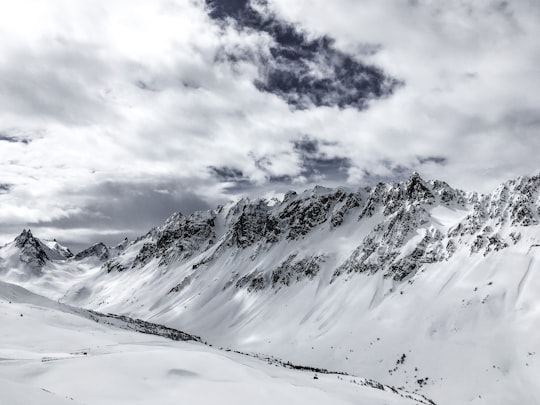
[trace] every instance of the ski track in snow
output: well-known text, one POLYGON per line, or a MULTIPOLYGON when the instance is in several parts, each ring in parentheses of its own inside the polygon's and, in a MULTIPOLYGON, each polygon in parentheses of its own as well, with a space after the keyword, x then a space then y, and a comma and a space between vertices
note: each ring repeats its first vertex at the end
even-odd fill
POLYGON ((521 296, 527 280, 531 271, 532 266, 535 260, 534 257, 530 257, 529 263, 525 271, 518 284, 517 291, 516 302, 518 302, 521 296))

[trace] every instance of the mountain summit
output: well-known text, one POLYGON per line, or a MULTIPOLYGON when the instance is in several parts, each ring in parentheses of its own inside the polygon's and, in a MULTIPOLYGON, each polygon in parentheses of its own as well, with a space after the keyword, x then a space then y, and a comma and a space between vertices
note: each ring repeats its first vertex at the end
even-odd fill
POLYGON ((30 229, 24 229, 20 235, 15 238, 14 242, 16 247, 20 250, 19 255, 21 261, 33 267, 42 267, 49 259, 44 249, 43 245, 38 239, 34 237, 30 229))

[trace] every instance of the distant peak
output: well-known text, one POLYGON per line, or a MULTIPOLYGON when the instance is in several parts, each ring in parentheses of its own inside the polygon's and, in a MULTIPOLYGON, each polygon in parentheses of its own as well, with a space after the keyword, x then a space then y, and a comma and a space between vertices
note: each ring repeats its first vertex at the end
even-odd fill
POLYGON ((22 247, 24 245, 29 241, 33 240, 37 240, 36 239, 33 235, 30 229, 26 230, 27 229, 23 229, 23 230, 15 239, 16 244, 18 247, 22 247))
POLYGON ((423 181, 422 177, 420 175, 417 171, 413 171, 409 177, 408 181, 415 180, 419 180, 423 181))
POLYGON ((81 260, 90 257, 96 257, 103 261, 110 259, 110 253, 108 248, 103 242, 99 242, 78 253, 74 256, 74 260, 81 260))
POLYGON ((33 237, 30 227, 28 230, 24 229, 23 230, 20 235, 21 236, 33 237))
POLYGON ((413 171, 409 177, 407 181, 407 184, 421 184, 425 186, 427 186, 427 182, 423 179, 417 171, 413 171))
POLYGON ((15 238, 15 243, 16 247, 20 249, 20 258, 23 262, 40 267, 44 265, 47 260, 49 259, 46 253, 43 249, 41 242, 36 238, 33 235, 30 229, 23 229, 20 235, 15 238))
POLYGON ((297 192, 293 190, 288 190, 284 196, 283 201, 286 202, 296 197, 297 196, 297 192))

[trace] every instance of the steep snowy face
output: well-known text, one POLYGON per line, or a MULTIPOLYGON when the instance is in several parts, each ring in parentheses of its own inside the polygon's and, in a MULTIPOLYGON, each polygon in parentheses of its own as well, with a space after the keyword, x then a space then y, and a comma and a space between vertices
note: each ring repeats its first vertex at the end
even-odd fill
POLYGON ((108 260, 111 256, 109 249, 106 245, 100 242, 87 248, 80 252, 76 254, 73 258, 75 260, 82 260, 91 257, 95 257, 102 261, 108 260))
POLYGON ((54 260, 64 260, 72 258, 74 255, 69 248, 62 245, 55 240, 48 240, 40 239, 41 244, 55 253, 48 258, 54 260))
POLYGON ((22 230, 24 231, 11 242, 0 248, 0 278, 4 281, 11 282, 34 289, 56 300, 61 298, 72 285, 88 278, 99 270, 102 263, 117 254, 119 247, 109 248, 100 243, 93 246, 74 256, 70 250, 55 240, 43 240, 34 236, 30 230, 22 230))

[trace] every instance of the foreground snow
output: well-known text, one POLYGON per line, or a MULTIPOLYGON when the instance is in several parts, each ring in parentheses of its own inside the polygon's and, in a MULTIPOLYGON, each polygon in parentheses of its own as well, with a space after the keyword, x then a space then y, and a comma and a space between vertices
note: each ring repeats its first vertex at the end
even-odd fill
POLYGON ((428 402, 419 397, 415 400, 403 398, 409 394, 402 391, 396 393, 367 386, 362 378, 332 374, 318 374, 315 380, 313 372, 305 372, 289 369, 240 354, 218 350, 199 343, 175 342, 156 336, 151 336, 96 323, 66 306, 35 295, 19 287, 0 282, 0 403, 9 405, 118 404, 241 404, 381 404, 410 405, 428 402))

